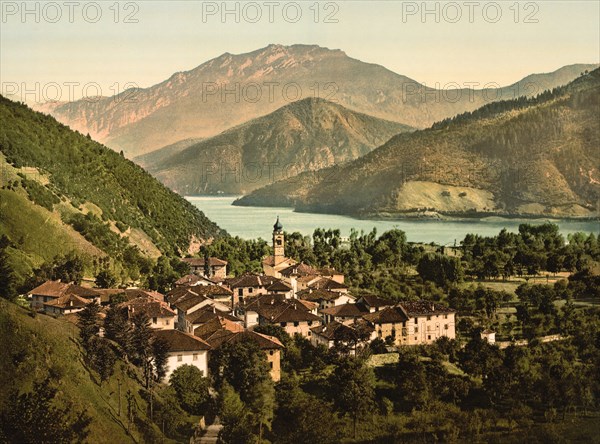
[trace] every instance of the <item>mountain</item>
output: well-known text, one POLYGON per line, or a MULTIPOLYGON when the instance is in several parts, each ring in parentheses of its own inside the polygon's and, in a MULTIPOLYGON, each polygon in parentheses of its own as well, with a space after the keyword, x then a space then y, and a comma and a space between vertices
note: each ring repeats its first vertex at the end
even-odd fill
POLYGON ((97 258, 108 257, 130 269, 145 258, 154 258, 162 254, 173 255, 183 254, 203 241, 225 234, 221 229, 190 203, 164 186, 138 166, 115 152, 59 123, 52 117, 33 111, 23 104, 14 102, 0 96, 0 236, 5 235, 11 240, 15 269, 23 270, 72 251, 97 258))
POLYGON ((146 168, 151 165, 159 165, 169 158, 190 147, 200 142, 203 138, 188 138, 152 151, 146 154, 138 156, 132 159, 137 164, 143 168, 146 168))
POLYGON ((180 194, 212 194, 216 193, 243 194, 288 176, 353 160, 369 152, 396 134, 413 129, 404 125, 351 111, 337 104, 322 99, 308 98, 287 105, 266 116, 255 119, 226 131, 217 136, 202 141, 168 158, 157 158, 145 168, 163 183, 180 194))
POLYGON ((260 189, 236 201, 237 205, 295 206, 297 210, 369 216, 433 216, 441 214, 464 216, 509 215, 570 217, 580 216, 597 217, 600 200, 600 121, 598 114, 598 104, 600 97, 600 70, 596 69, 566 86, 530 99, 521 98, 510 101, 493 103, 479 109, 436 124, 429 129, 398 135, 370 153, 348 164, 314 172, 309 172, 260 189))
MULTIPOLYGON (((332 50, 314 45, 271 45, 253 52, 237 55, 226 53, 189 71, 176 73, 163 82, 148 88, 131 89, 113 97, 103 97, 96 100, 84 99, 69 103, 45 104, 44 110, 72 128, 86 134, 117 151, 123 150, 129 159, 187 138, 209 137, 254 118, 266 115, 291 102, 305 98, 314 97, 330 100, 355 111, 418 128, 424 128, 439 120, 475 109, 489 101, 511 98, 527 93, 536 94, 539 88, 519 83, 503 89, 470 92, 466 89, 441 91, 426 87, 405 76, 397 74, 379 65, 366 63, 348 56, 342 50, 332 50)), ((556 81, 545 78, 544 88, 558 86, 574 78, 590 65, 577 65, 566 69, 556 81)), ((538 77, 531 77, 528 82, 535 82, 538 77)))

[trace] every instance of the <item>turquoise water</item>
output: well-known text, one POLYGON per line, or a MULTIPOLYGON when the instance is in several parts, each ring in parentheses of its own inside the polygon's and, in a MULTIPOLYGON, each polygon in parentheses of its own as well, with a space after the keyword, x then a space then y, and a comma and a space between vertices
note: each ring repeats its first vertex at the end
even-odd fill
MULTIPOLYGON (((409 241, 418 242, 433 242, 443 245, 458 243, 470 232, 485 236, 495 235, 503 228, 516 232, 520 223, 543 223, 545 220, 490 220, 444 221, 434 220, 420 221, 360 220, 345 216, 303 213, 296 213, 290 208, 256 207, 238 207, 230 205, 236 197, 185 197, 193 204, 201 210, 212 220, 233 235, 248 239, 259 238, 270 239, 273 225, 278 215, 286 231, 291 232, 298 231, 305 235, 312 235, 315 228, 339 228, 343 236, 348 236, 351 228, 370 231, 375 227, 379 234, 393 228, 398 228, 405 232, 409 241)), ((599 222, 551 221, 559 225, 561 232, 565 235, 578 231, 599 233, 600 227, 599 222)))

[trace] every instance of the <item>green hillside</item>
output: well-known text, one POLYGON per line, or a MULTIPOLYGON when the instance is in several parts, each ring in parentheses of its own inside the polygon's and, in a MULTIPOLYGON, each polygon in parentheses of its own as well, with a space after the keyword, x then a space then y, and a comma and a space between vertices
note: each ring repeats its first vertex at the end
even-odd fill
POLYGON ((191 245, 226 233, 187 201, 169 190, 132 162, 115 152, 59 123, 53 118, 33 111, 26 106, 0 97, 0 235, 6 235, 16 249, 24 253, 30 267, 71 251, 95 257, 108 256, 120 263, 131 262, 140 257, 154 258, 162 254, 173 256, 188 252, 191 245))
MULTIPOLYGON (((59 389, 51 405, 60 408, 67 408, 74 416, 83 410, 91 419, 85 443, 175 442, 163 436, 158 427, 149 421, 147 395, 135 367, 118 360, 114 368, 114 373, 107 381, 101 382, 99 376, 89 368, 79 342, 79 330, 63 318, 57 319, 44 315, 32 316, 31 312, 0 298, 0 336, 4 345, 0 350, 0 417, 14 406, 14 390, 20 394, 30 392, 36 383, 48 380, 51 386, 59 389), (129 391, 133 396, 134 421, 130 426, 131 434, 127 434, 128 420, 126 395, 129 391), (121 414, 119 414, 119 380, 121 384, 121 414)), ((156 416, 160 415, 161 397, 155 393, 154 407, 156 416)), ((1 436, 3 427, 0 427, 0 442, 4 442, 1 436)))
POLYGON ((597 205, 600 192, 600 121, 598 117, 598 103, 600 96, 600 71, 597 69, 566 86, 533 98, 523 98, 490 104, 479 109, 433 125, 430 129, 399 135, 370 153, 348 164, 308 173, 260 189, 237 201, 239 205, 290 205, 299 210, 367 216, 421 217, 431 215, 471 216, 504 215, 566 217, 597 217, 597 205))

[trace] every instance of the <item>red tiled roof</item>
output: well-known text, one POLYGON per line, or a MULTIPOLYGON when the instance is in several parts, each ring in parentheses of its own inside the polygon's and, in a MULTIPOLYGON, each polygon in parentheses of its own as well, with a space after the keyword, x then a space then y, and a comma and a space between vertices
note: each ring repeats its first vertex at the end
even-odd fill
POLYGON ((422 315, 431 315, 444 314, 455 313, 455 310, 449 308, 441 303, 429 301, 422 301, 399 301, 397 305, 401 305, 410 318, 411 317, 422 315))
POLYGON ((165 340, 168 345, 169 352, 197 351, 208 350, 211 348, 208 343, 200 338, 187 333, 185 333, 179 330, 157 330, 153 332, 156 337, 165 340))
POLYGON ((199 326, 194 329, 194 335, 199 337, 205 340, 210 337, 216 332, 220 330, 227 330, 233 332, 239 332, 244 330, 244 327, 237 323, 229 320, 222 317, 216 317, 203 324, 199 326))
MULTIPOLYGON (((187 263, 191 266, 196 267, 203 267, 205 264, 205 258, 183 258, 182 261, 187 263)), ((209 257, 209 266, 227 266, 228 262, 215 257, 209 257)))
POLYGON ((246 330, 239 332, 233 332, 225 330, 222 330, 212 335, 213 336, 206 341, 214 348, 218 348, 225 343, 232 343, 247 340, 256 342, 261 349, 265 350, 280 349, 284 348, 283 344, 275 337, 255 332, 250 330, 246 330))
POLYGON ((92 289, 73 284, 64 283, 59 281, 46 281, 46 282, 35 288, 28 293, 32 295, 51 297, 57 298, 66 295, 70 294, 85 298, 92 298, 101 297, 100 293, 92 289))
POLYGON ((339 305, 320 310, 320 313, 337 317, 361 317, 368 313, 368 309, 361 304, 346 303, 348 304, 339 305))
POLYGON ((176 316, 176 312, 171 309, 166 303, 159 301, 147 296, 143 296, 120 304, 120 306, 128 308, 131 313, 140 312, 146 313, 150 318, 159 317, 171 317, 176 316))
POLYGON ((297 296, 302 299, 309 301, 333 301, 343 296, 347 296, 353 299, 355 298, 352 295, 345 293, 336 292, 329 290, 310 287, 297 293, 297 296))
POLYGON ((404 309, 400 306, 395 306, 393 307, 388 307, 376 312, 367 314, 363 316, 363 318, 375 324, 401 323, 406 321, 410 318, 404 309))
POLYGON ((324 277, 315 282, 309 285, 310 287, 320 289, 334 290, 335 289, 348 289, 347 285, 340 283, 329 278, 324 277))
POLYGON ((363 301, 370 307, 376 307, 374 308, 383 307, 387 307, 392 306, 395 304, 393 301, 379 297, 375 295, 367 294, 363 294, 359 299, 359 301, 363 301))
POLYGON ((54 299, 45 303, 43 305, 59 308, 82 308, 88 305, 90 302, 89 300, 81 297, 74 294, 67 294, 60 297, 54 299))

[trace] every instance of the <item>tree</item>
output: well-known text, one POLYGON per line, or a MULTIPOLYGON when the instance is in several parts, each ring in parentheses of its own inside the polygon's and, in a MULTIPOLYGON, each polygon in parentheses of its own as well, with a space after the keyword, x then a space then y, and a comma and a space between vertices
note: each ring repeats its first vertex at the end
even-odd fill
POLYGON ((99 374, 101 381, 106 381, 112 376, 117 358, 112 348, 106 339, 97 337, 93 337, 89 342, 88 349, 88 356, 93 367, 99 374))
POLYGON ((330 405, 312 395, 307 394, 300 388, 298 379, 294 373, 284 377, 277 387, 277 394, 278 404, 273 423, 273 433, 278 443, 287 444, 326 444, 338 442, 337 429, 338 425, 330 405))
POLYGON ((355 358, 346 358, 336 367, 329 380, 329 384, 333 398, 334 405, 340 414, 347 414, 353 419, 353 428, 354 438, 356 438, 357 426, 358 420, 360 416, 369 412, 373 406, 375 393, 374 389, 375 385, 375 378, 372 369, 367 366, 362 360, 355 358))
POLYGON ((11 407, 0 414, 0 428, 7 442, 22 443, 61 443, 84 442, 89 432, 88 428, 92 420, 85 411, 75 411, 71 405, 61 408, 55 406, 53 402, 58 391, 52 384, 50 380, 46 380, 34 383, 33 390, 28 393, 18 394, 16 390, 12 391, 10 397, 13 401, 11 407))
POLYGON ((127 309, 123 307, 113 306, 108 311, 104 322, 105 332, 105 337, 114 341, 120 345, 125 355, 128 355, 131 351, 131 333, 132 327, 129 321, 127 309))
POLYGON ((417 270, 422 279, 427 281, 431 281, 435 283, 439 286, 444 286, 450 283, 455 283, 461 281, 463 276, 463 270, 459 259, 455 257, 450 257, 445 255, 430 253, 422 257, 418 263, 417 270))
POLYGON ((114 288, 117 284, 118 280, 115 274, 107 268, 100 271, 96 277, 95 282, 97 287, 104 288, 114 288))
POLYGON ((91 338, 97 335, 99 331, 98 320, 98 314, 101 307, 94 301, 86 306, 83 310, 77 313, 78 319, 78 325, 80 329, 80 337, 84 346, 87 350, 87 345, 91 338))
POLYGON ((184 365, 177 368, 171 375, 169 381, 170 385, 175 391, 179 404, 184 410, 193 415, 202 415, 206 408, 210 398, 208 389, 210 385, 208 379, 203 377, 202 373, 197 367, 190 365, 184 365))
POLYGON ((409 408, 416 407, 423 408, 426 404, 430 397, 430 390, 424 365, 415 351, 410 349, 401 349, 395 374, 396 384, 396 389, 400 398, 409 408))
POLYGON ((246 409, 245 403, 241 400, 239 395, 231 385, 225 380, 221 387, 219 402, 219 414, 223 427, 218 438, 218 442, 222 444, 248 444, 256 442, 256 437, 252 431, 252 425, 250 419, 250 414, 246 409))
POLYGON ((9 300, 13 300, 17 297, 16 286, 16 277, 12 267, 9 262, 9 257, 5 247, 0 247, 0 296, 9 300))
POLYGON ((52 279, 57 280, 59 279, 64 282, 72 282, 79 285, 84 276, 84 272, 85 264, 82 258, 72 252, 64 256, 59 256, 54 259, 54 265, 52 273, 52 279))

